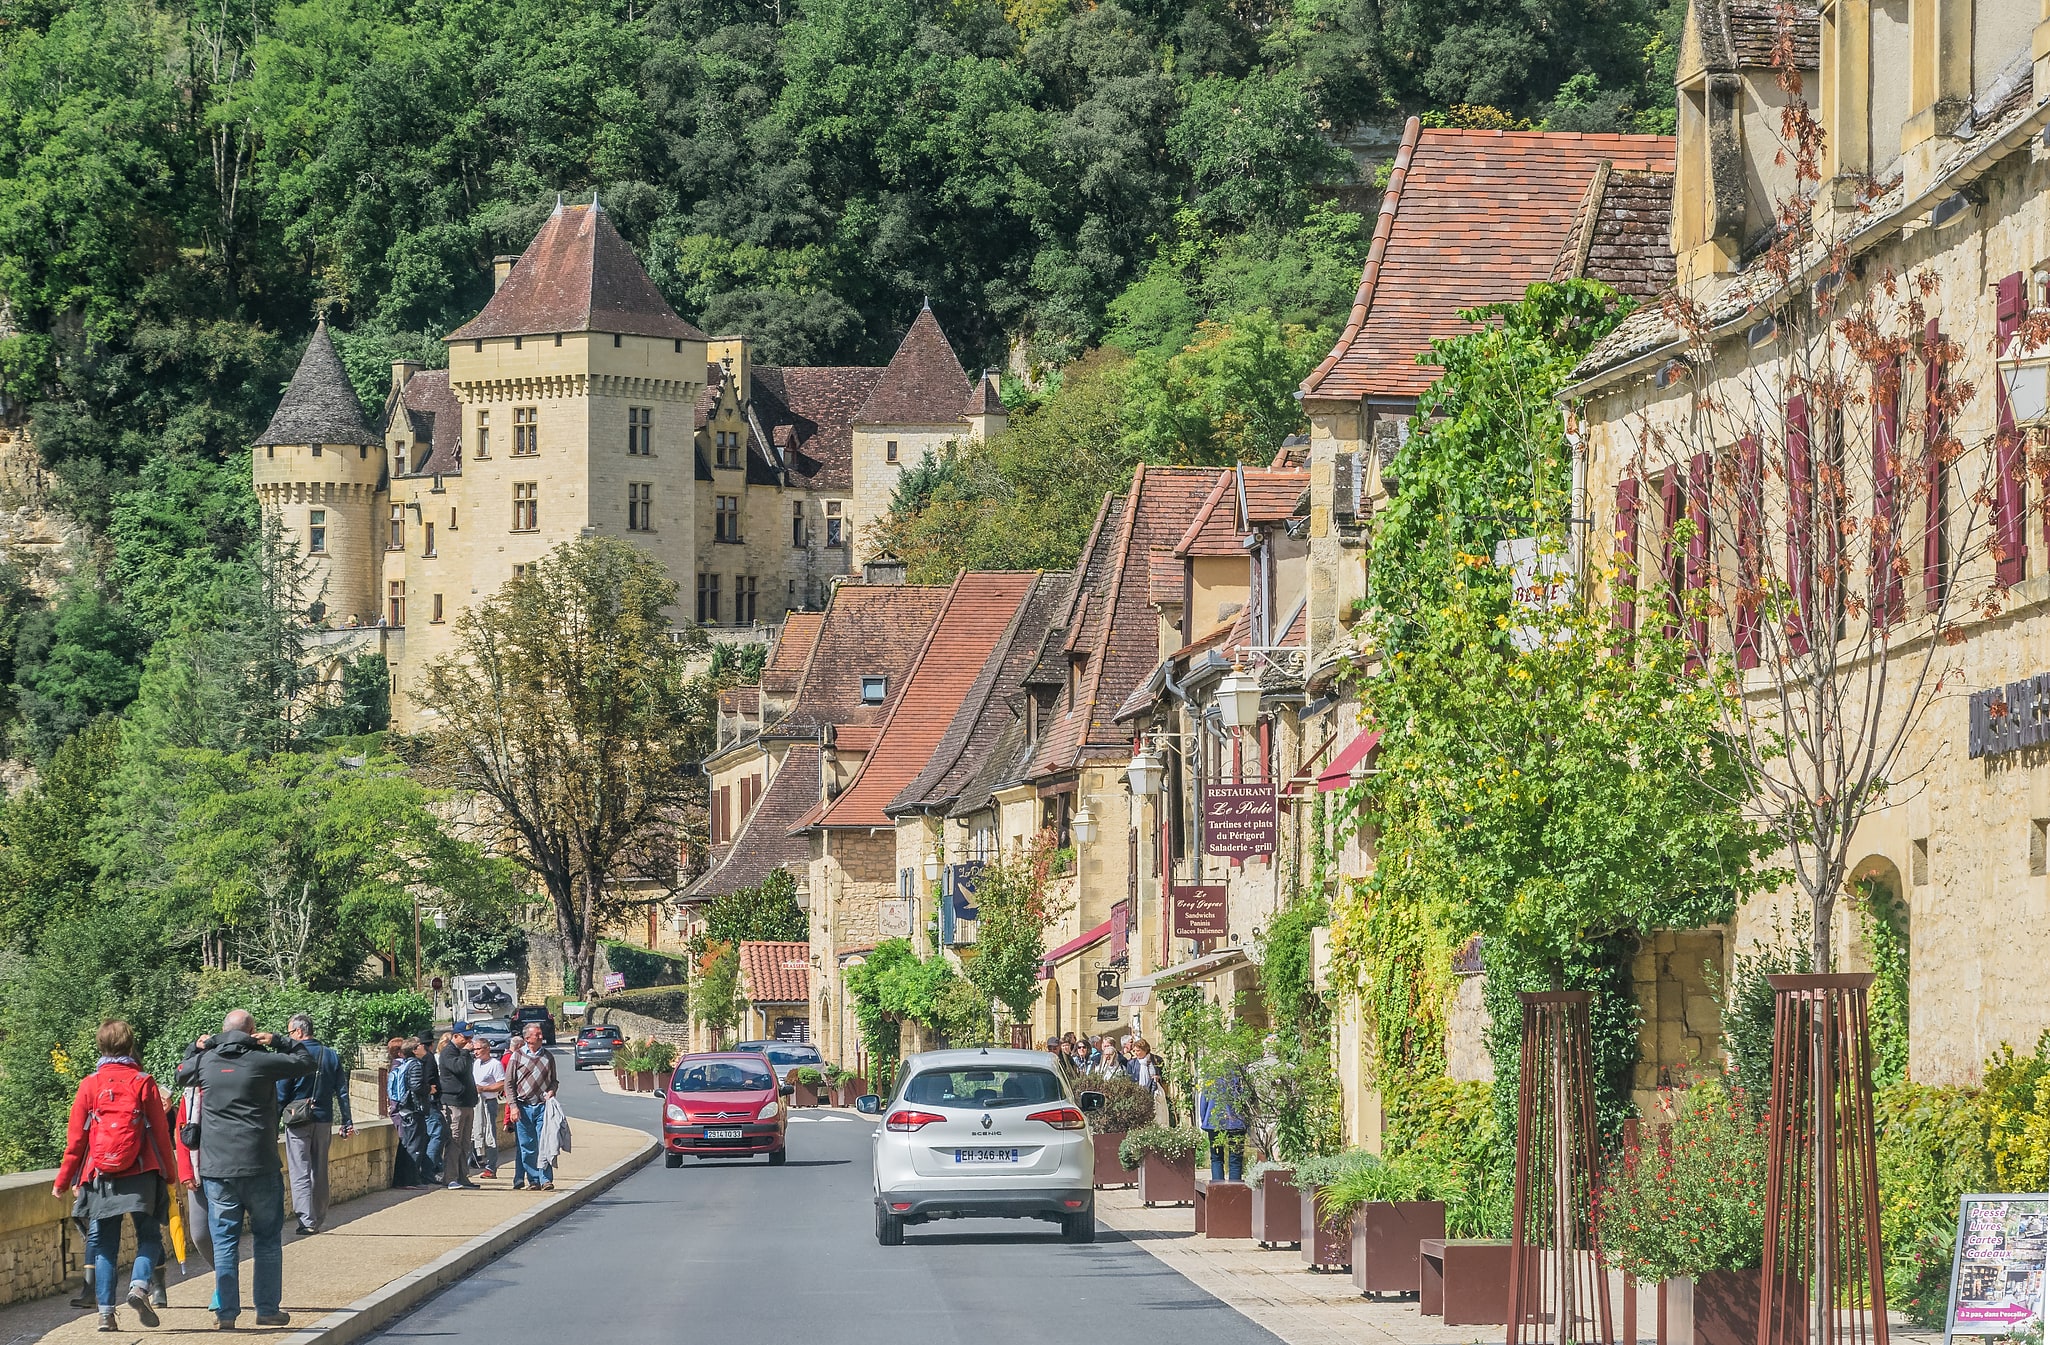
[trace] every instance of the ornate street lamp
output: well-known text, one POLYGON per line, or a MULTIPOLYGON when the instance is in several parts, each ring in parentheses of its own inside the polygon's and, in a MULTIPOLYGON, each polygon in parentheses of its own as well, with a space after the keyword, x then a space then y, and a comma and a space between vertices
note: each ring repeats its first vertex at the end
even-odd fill
POLYGON ((1128 766, 1128 783, 1132 794, 1141 797, 1149 796, 1160 792, 1164 775, 1163 764, 1157 755, 1141 747, 1133 756, 1128 766))
POLYGON ((1217 697, 1225 725, 1233 730, 1252 727, 1257 721, 1261 690, 1258 674, 1243 668, 1235 668, 1219 685, 1217 697))
POLYGON ((1071 829, 1074 839, 1081 845, 1091 844, 1096 838, 1098 829, 1097 818, 1086 804, 1076 812, 1071 820, 1071 829))

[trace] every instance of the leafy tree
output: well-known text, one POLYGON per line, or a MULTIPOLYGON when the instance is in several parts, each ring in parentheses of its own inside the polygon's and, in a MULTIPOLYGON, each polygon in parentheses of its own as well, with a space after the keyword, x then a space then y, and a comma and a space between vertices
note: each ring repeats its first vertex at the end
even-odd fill
POLYGON ((590 988, 600 930, 675 883, 676 830, 688 810, 702 811, 702 784, 688 769, 709 746, 714 714, 709 696, 686 676, 696 645, 676 642, 664 610, 676 601, 675 585, 657 561, 615 539, 591 538, 564 544, 456 619, 456 649, 426 670, 419 700, 433 727, 425 737, 429 760, 440 779, 491 802, 481 826, 490 847, 533 875, 548 900, 577 990, 590 988))
POLYGON ((740 981, 740 961, 737 943, 720 943, 709 948, 699 960, 697 976, 690 993, 690 1011, 693 1019, 712 1031, 716 1040, 723 1044, 738 1023, 746 1005, 740 981))
POLYGON ((1038 971, 1044 956, 1046 928, 1061 914, 1049 894, 1049 879, 1054 867, 1055 847, 1051 835, 1041 834, 1022 854, 1001 857, 987 865, 977 877, 974 897, 978 913, 974 956, 965 963, 968 978, 985 998, 1005 1006, 1013 1024, 1028 1022, 1039 991, 1038 971))
POLYGON ((105 786, 120 764, 121 723, 108 716, 80 731, 57 748, 32 785, 7 802, 0 816, 0 944, 16 946, 29 954, 56 929, 92 911, 99 868, 88 846, 82 822, 101 813, 105 786))
POLYGON ((1201 322, 1191 345, 1167 360, 1140 358, 1130 373, 1122 411, 1128 452, 1143 461, 1194 464, 1266 463, 1285 437, 1305 426, 1294 392, 1329 345, 1301 327, 1283 328, 1266 312, 1255 312, 1224 323, 1201 322))
POLYGON ((31 614, 23 621, 16 649, 18 673, 15 691, 23 715, 26 744, 36 757, 46 757, 59 743, 102 714, 120 712, 135 696, 139 681, 138 666, 145 642, 128 612, 81 575, 55 606, 31 614))
POLYGON ((708 903, 705 910, 706 928, 701 938, 715 943, 736 943, 742 941, 804 941, 808 936, 808 915, 796 904, 794 877, 784 869, 777 869, 756 886, 739 890, 708 903))

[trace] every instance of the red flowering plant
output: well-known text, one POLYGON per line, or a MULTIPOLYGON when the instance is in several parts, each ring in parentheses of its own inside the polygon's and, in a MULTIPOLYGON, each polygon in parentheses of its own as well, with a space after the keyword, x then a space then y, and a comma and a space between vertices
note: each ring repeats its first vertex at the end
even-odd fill
POLYGON ((1696 1276, 1712 1271, 1753 1269, 1761 1265, 1767 1159, 1765 1126, 1742 1097, 1717 1080, 1704 1080, 1681 1092, 1666 1090, 1660 1094, 1661 1124, 1647 1124, 1644 1142, 1626 1148, 1606 1172, 1597 1209, 1602 1247, 1611 1264, 1643 1281, 1696 1276))

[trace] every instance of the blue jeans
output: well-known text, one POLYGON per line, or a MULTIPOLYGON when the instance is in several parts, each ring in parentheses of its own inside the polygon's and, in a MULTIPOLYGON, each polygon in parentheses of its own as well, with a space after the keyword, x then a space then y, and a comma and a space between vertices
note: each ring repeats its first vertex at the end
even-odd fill
POLYGON ((282 1230, 284 1219, 283 1183, 278 1173, 267 1175, 204 1179, 214 1254, 215 1278, 215 1308, 218 1318, 232 1321, 240 1311, 238 1259, 245 1215, 254 1244, 253 1302, 259 1316, 280 1312, 282 1292, 282 1230))
POLYGON ((1211 1181, 1241 1181, 1243 1174, 1244 1150, 1246 1131, 1242 1130, 1206 1131, 1209 1145, 1211 1181))
POLYGON ((439 1105, 430 1103, 426 1112, 425 1123, 427 1135, 426 1150, 427 1172, 418 1179, 424 1184, 438 1184, 442 1168, 447 1133, 445 1118, 439 1105))
POLYGON ((143 1286, 145 1294, 149 1291, 155 1265, 163 1256, 159 1227, 153 1216, 137 1213, 127 1216, 118 1215, 93 1221, 87 1231, 87 1250, 94 1266, 96 1295, 99 1307, 104 1310, 116 1305, 117 1262, 120 1246, 123 1218, 133 1218, 136 1234, 136 1254, 130 1282, 143 1286))
POLYGON ((536 1185, 552 1182, 552 1168, 541 1167, 537 1162, 539 1127, 545 1108, 545 1101, 537 1103, 517 1102, 518 1117, 516 1127, 517 1149, 517 1164, 513 1183, 515 1188, 531 1183, 536 1185))

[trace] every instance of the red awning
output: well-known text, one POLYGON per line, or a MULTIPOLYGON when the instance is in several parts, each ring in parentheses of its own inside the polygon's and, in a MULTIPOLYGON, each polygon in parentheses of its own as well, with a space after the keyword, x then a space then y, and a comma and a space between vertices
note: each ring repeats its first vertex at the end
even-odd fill
POLYGON ((1039 980, 1051 979, 1056 964, 1102 940, 1111 934, 1116 922, 1113 918, 1049 951, 1043 956, 1039 972, 1039 980))
POLYGON ((1330 765, 1317 776, 1317 788, 1321 793, 1345 788, 1352 783, 1351 772, 1377 748, 1380 737, 1379 731, 1370 731, 1360 735, 1339 752, 1330 765))

